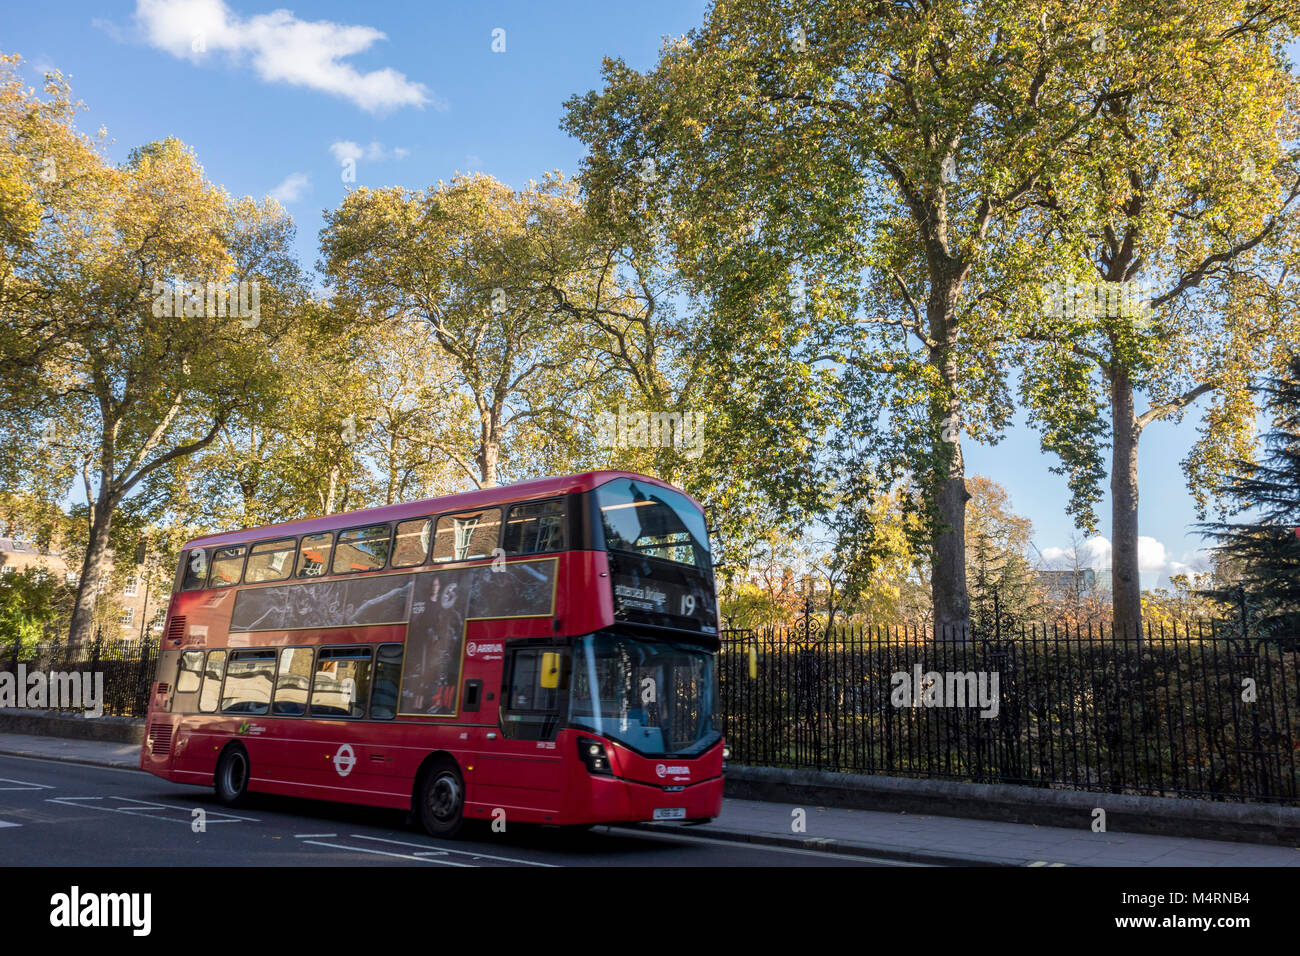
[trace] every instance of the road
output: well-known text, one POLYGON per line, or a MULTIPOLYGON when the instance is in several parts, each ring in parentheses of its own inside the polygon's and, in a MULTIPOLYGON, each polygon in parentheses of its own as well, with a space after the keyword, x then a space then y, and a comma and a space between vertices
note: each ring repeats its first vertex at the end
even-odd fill
POLYGON ((248 806, 232 811, 219 806, 210 790, 171 783, 142 772, 0 755, 0 858, 9 866, 415 866, 419 867, 692 866, 891 866, 903 864, 800 849, 751 845, 708 838, 707 826, 666 833, 603 827, 579 833, 519 824, 495 834, 486 823, 476 823, 463 840, 439 841, 425 835, 397 812, 254 794, 248 806), (194 832, 195 809, 203 811, 205 831, 194 832))

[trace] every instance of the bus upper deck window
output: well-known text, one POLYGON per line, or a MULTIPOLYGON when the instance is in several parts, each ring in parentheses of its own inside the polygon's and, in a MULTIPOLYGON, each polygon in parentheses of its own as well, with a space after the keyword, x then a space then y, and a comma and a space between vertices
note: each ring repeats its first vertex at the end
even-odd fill
POLYGON ((390 548, 391 528, 387 523, 340 532, 334 553, 332 571, 336 574, 380 570, 385 566, 390 548))
POLYGON ((296 543, 294 538, 260 542, 253 546, 245 569, 244 578, 245 583, 258 583, 282 580, 289 577, 296 543))
POLYGON ((331 549, 332 534, 327 532, 322 534, 303 536, 299 553, 296 575, 299 578, 320 576, 326 573, 331 549))
POLYGON ((492 556, 498 546, 501 517, 501 508, 490 508, 477 511, 441 516, 438 520, 433 552, 433 560, 439 562, 472 560, 492 556))
POLYGON ((208 558, 206 549, 193 549, 186 554, 181 588, 186 591, 200 589, 205 586, 208 574, 208 558))
POLYGON ((425 563, 428 554, 432 529, 432 519, 425 518, 404 521, 397 524, 391 565, 395 568, 418 566, 425 563))
POLYGON ((212 568, 208 587, 229 587, 240 583, 246 550, 246 546, 242 546, 220 549, 215 552, 212 561, 212 568))
POLYGON ((565 540, 564 503, 560 500, 519 503, 510 508, 506 524, 503 548, 507 555, 519 555, 545 553, 565 550, 565 540))

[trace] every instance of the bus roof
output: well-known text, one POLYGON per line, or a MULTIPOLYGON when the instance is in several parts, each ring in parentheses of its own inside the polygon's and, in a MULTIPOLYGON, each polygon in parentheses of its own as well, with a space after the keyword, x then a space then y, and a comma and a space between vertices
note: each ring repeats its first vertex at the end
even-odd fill
MULTIPOLYGON (((215 547, 249 543, 278 535, 293 536, 316 533, 372 523, 381 523, 570 493, 588 491, 613 479, 628 478, 684 493, 670 484, 660 480, 631 472, 603 470, 558 477, 550 477, 445 496, 359 510, 200 537, 186 543, 183 549, 215 547)), ((698 506, 698 501, 685 495, 698 506)))

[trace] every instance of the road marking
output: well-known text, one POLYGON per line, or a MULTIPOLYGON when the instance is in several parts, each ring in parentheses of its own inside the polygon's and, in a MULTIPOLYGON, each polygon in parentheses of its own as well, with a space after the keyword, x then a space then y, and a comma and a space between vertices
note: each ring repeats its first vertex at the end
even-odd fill
POLYGON ((0 828, 17 828, 23 826, 20 824, 4 821, 0 821, 0 828))
POLYGON ((334 838, 338 835, 334 833, 320 833, 318 834, 294 834, 294 837, 298 839, 319 838, 334 838))
POLYGON ((56 789, 51 785, 47 785, 5 778, 0 778, 0 783, 16 784, 19 786, 0 786, 0 791, 25 791, 45 789, 56 789))
MULTIPOLYGON (((101 800, 106 798, 100 797, 62 797, 58 798, 47 798, 47 802, 52 802, 81 809, 93 809, 108 812, 115 812, 158 820, 188 824, 192 824, 194 808, 189 807, 155 803, 127 797, 114 797, 110 799, 136 805, 115 807, 109 806, 84 804, 78 801, 101 800), (161 816, 155 813, 159 810, 182 814, 179 816, 161 816)), ((204 808, 205 822, 209 824, 218 823, 261 822, 257 819, 204 808)))
POLYGON ((536 861, 499 856, 471 851, 431 847, 427 844, 419 844, 398 840, 381 838, 356 834, 351 834, 353 838, 383 842, 402 846, 419 847, 426 853, 453 854, 470 856, 476 859, 482 859, 544 867, 554 868, 558 865, 536 861))
POLYGON ((350 851, 368 853, 378 855, 427 863, 459 867, 466 867, 473 868, 474 864, 445 860, 430 859, 426 856, 419 856, 412 854, 396 853, 375 849, 337 844, 314 840, 303 840, 304 843, 350 851))

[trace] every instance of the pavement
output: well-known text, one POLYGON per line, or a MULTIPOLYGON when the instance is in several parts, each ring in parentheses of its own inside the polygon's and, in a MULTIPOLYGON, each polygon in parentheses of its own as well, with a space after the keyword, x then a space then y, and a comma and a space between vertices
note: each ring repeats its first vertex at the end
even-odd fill
MULTIPOLYGON (((860 859, 934 865, 1039 867, 1086 866, 1121 867, 1206 867, 1279 866, 1300 867, 1300 848, 1166 836, 1092 831, 1088 820, 1075 827, 1041 826, 932 815, 844 809, 727 798, 720 816, 709 824, 693 828, 674 824, 632 824, 628 828, 667 836, 674 834, 717 841, 801 850, 860 859)), ((119 769, 137 769, 139 745, 0 733, 0 754, 31 757, 119 769)))

